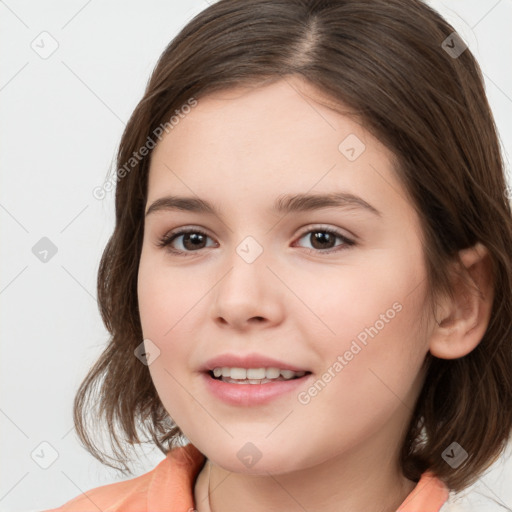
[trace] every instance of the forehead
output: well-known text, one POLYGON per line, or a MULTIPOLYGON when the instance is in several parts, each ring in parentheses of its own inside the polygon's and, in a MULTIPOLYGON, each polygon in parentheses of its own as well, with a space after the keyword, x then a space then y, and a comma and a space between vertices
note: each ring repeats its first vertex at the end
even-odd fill
MULTIPOLYGON (((298 157, 307 152, 309 144, 304 147, 300 142, 307 141, 317 149, 322 146, 326 149, 330 148, 337 156, 339 144, 347 134, 355 134, 362 139, 370 137, 360 125, 354 115, 350 118, 318 102, 329 103, 334 107, 334 103, 317 89, 300 78, 289 77, 268 85, 253 87, 238 87, 210 94, 199 99, 197 105, 181 116, 178 124, 171 129, 154 151, 156 155, 166 148, 196 145, 194 154, 201 154, 205 151, 223 149, 226 157, 236 155, 248 157, 264 146, 266 150, 265 154, 257 156, 278 161, 282 158, 298 157), (289 143, 294 143, 294 147, 290 148, 289 143)), ((344 107, 340 103, 339 108, 353 114, 348 107, 344 107)), ((373 145, 380 145, 375 138, 373 145)), ((387 151, 383 145, 380 149, 387 151)))
POLYGON ((148 204, 165 194, 210 197, 222 205, 223 200, 231 200, 240 211, 247 204, 258 202, 267 206, 283 193, 329 192, 342 190, 365 198, 379 210, 385 210, 386 199, 397 204, 397 196, 404 202, 406 195, 393 170, 393 154, 363 127, 354 116, 342 114, 328 107, 332 101, 312 86, 298 78, 287 78, 271 84, 255 88, 239 87, 205 96, 198 101, 161 140, 153 151, 149 175, 148 204))

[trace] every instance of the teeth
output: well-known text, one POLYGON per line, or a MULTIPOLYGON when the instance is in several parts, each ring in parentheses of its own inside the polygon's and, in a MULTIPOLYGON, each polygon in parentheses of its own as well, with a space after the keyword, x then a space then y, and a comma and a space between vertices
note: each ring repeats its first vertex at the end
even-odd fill
POLYGON ((265 377, 269 379, 276 378, 278 378, 280 375, 280 370, 277 368, 267 368, 265 371, 265 377))
POLYGON ((228 379, 240 380, 244 380, 250 383, 260 383, 261 380, 268 379, 278 379, 281 377, 285 380, 289 380, 296 377, 302 377, 307 372, 303 371, 297 372, 290 370, 281 370, 278 368, 273 367, 267 368, 252 368, 248 369, 236 367, 217 367, 213 369, 214 377, 218 378, 220 377, 228 379))
POLYGON ((247 372, 245 369, 241 368, 226 368, 230 374, 231 375, 225 375, 225 370, 223 367, 223 377, 229 377, 233 379, 240 380, 246 379, 247 377, 247 372))

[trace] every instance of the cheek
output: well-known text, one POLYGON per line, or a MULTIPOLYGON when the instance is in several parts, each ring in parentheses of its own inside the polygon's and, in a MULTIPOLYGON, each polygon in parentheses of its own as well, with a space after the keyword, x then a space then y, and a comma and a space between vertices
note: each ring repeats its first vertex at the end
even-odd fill
POLYGON ((427 281, 419 252, 407 254, 408 261, 404 260, 405 249, 402 253, 398 250, 385 258, 379 258, 377 254, 368 265, 344 271, 342 278, 332 279, 336 284, 320 293, 315 294, 312 308, 328 327, 317 344, 316 349, 325 365, 325 371, 336 375, 334 389, 356 389, 367 397, 370 403, 385 393, 393 393, 386 386, 399 395, 408 393, 415 380, 428 349, 426 337, 419 322, 424 309, 427 281))
POLYGON ((176 396, 184 392, 177 382, 183 382, 183 377, 190 369, 191 353, 195 347, 188 341, 198 336, 193 330, 199 325, 200 307, 194 307, 206 293, 206 283, 204 288, 190 281, 190 276, 185 272, 167 269, 158 256, 146 257, 143 253, 140 261, 138 279, 138 304, 144 340, 150 340, 159 348, 159 355, 149 367, 152 378, 159 393, 164 389, 166 395, 176 396))
POLYGON ((394 302, 391 308, 375 308, 376 315, 366 321, 360 316, 358 321, 352 321, 349 326, 353 334, 343 338, 336 350, 331 350, 327 370, 337 376, 331 380, 335 383, 328 391, 329 395, 325 401, 342 404, 341 411, 352 411, 353 415, 344 421, 352 422, 355 430, 374 422, 378 423, 384 421, 398 408, 405 412, 412 412, 417 395, 421 386, 422 373, 421 368, 428 349, 417 321, 422 306, 410 297, 394 302))
POLYGON ((189 415, 186 396, 180 383, 184 382, 183 375, 187 370, 186 363, 188 359, 187 344, 180 341, 177 334, 186 322, 186 312, 190 309, 189 300, 184 300, 183 293, 177 293, 178 288, 176 283, 165 278, 165 272, 160 264, 150 258, 146 258, 143 253, 139 267, 138 284, 138 297, 139 311, 146 351, 152 347, 151 343, 158 347, 159 354, 148 367, 152 379, 163 406, 174 420, 183 421, 182 414, 189 415))
POLYGON ((192 283, 186 271, 182 272, 166 268, 165 262, 160 255, 145 255, 143 250, 139 267, 137 291, 140 317, 144 338, 166 339, 170 337, 174 328, 187 314, 202 292, 196 282, 192 283))
MULTIPOLYGON (((341 334, 331 343, 319 343, 317 349, 325 363, 310 386, 297 397, 298 410, 306 422, 317 422, 321 424, 322 438, 333 439, 343 433, 346 439, 370 439, 390 421, 404 421, 414 408, 414 403, 421 387, 423 376, 421 370, 426 351, 418 331, 416 319, 420 308, 409 296, 402 304, 392 303, 390 308, 382 307, 376 301, 371 307, 376 315, 367 310, 363 313, 352 310, 353 316, 343 314, 334 328, 341 334), (385 320, 378 318, 382 311, 385 320)), ((329 450, 329 442, 325 441, 325 450, 329 450)), ((389 305, 386 298, 384 306, 389 305)))
POLYGON ((336 349, 349 349, 351 340, 358 339, 363 345, 373 339, 385 337, 392 332, 396 333, 390 343, 397 343, 405 336, 411 335, 411 327, 415 326, 423 308, 424 286, 417 269, 401 267, 390 262, 389 265, 369 265, 365 268, 343 269, 339 276, 332 276, 327 285, 320 287, 312 281, 310 291, 303 290, 303 294, 310 309, 314 314, 307 317, 315 323, 319 318, 324 325, 322 339, 334 341, 339 340, 336 349))

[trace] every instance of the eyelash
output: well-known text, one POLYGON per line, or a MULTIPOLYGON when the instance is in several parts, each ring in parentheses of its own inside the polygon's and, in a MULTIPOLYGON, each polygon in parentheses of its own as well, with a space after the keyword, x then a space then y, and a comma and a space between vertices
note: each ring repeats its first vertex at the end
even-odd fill
MULTIPOLYGON (((297 238, 299 240, 308 234, 318 232, 327 233, 341 239, 344 243, 341 245, 327 250, 313 249, 306 248, 306 251, 311 254, 330 254, 340 252, 356 245, 354 241, 346 237, 339 232, 329 228, 317 227, 304 232, 297 238)), ((184 229, 164 235, 157 243, 157 246, 162 248, 166 247, 168 251, 176 255, 186 257, 201 250, 193 251, 181 251, 169 247, 172 242, 181 235, 188 234, 200 234, 206 237, 211 238, 209 235, 200 229, 184 229)))

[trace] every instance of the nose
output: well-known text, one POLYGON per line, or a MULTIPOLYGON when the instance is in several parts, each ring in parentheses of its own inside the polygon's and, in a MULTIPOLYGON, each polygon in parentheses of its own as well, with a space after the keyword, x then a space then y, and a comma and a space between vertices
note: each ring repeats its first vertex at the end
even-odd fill
POLYGON ((213 290, 212 315, 215 322, 222 326, 230 326, 239 330, 245 330, 257 326, 266 327, 279 324, 283 318, 286 295, 286 288, 276 276, 276 272, 271 270, 268 265, 268 261, 264 252, 252 262, 235 252, 233 256, 227 261, 228 269, 213 290))

